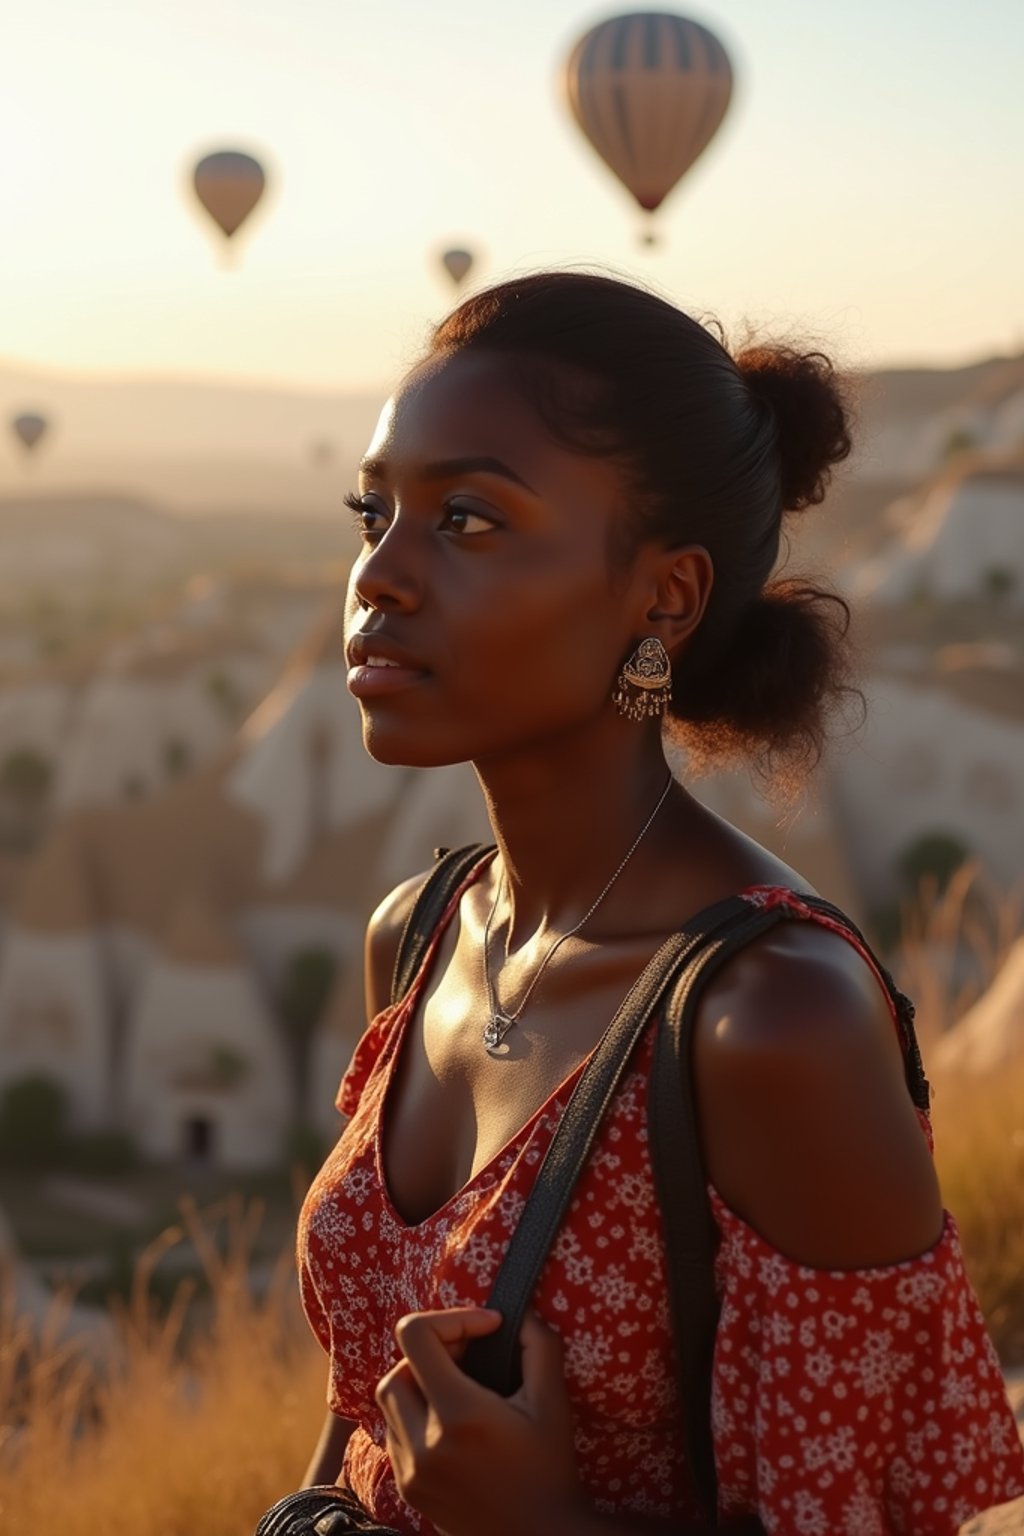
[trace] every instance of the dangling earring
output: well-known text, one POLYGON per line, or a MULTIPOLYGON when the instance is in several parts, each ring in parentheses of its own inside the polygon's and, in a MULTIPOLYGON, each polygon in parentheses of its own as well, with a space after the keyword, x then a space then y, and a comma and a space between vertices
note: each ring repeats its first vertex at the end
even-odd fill
POLYGON ((667 711, 671 694, 671 669, 669 656, 658 638, 649 638, 642 641, 620 672, 612 697, 620 714, 638 722, 648 717, 662 715, 667 711))

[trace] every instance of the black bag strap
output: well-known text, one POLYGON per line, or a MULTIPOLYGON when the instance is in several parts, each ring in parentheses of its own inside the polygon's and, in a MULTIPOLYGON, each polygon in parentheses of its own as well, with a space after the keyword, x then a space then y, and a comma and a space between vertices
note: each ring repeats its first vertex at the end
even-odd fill
POLYGON ((394 1005, 405 995, 417 974, 436 927, 454 894, 473 866, 491 850, 487 845, 471 844, 453 850, 442 848, 435 850, 435 865, 422 884, 402 930, 392 977, 391 1001, 394 1005))
POLYGON ((691 964, 674 982, 654 1045, 648 1099, 648 1131, 653 1174, 663 1224, 670 1278, 670 1303, 684 1435, 692 1481, 709 1529, 717 1528, 717 1481, 710 1413, 713 1358, 719 1310, 714 1271, 716 1231, 708 1201, 692 1073, 692 1036, 701 993, 714 974, 737 952, 786 916, 781 906, 749 912, 727 933, 712 936, 691 964))
POLYGON ((573 1188, 588 1156, 604 1114, 625 1071, 627 1061, 661 996, 715 929, 745 916, 750 910, 741 897, 731 897, 704 910, 662 944, 627 993, 574 1088, 543 1159, 486 1303, 502 1312, 502 1324, 495 1332, 471 1341, 462 1358, 462 1368, 476 1380, 507 1397, 520 1385, 519 1333, 548 1252, 571 1199, 573 1188))
POLYGON ((716 1526, 717 1484, 710 1414, 714 1346, 719 1307, 713 1272, 717 1235, 708 1201, 693 1080, 693 1033, 701 990, 738 950, 779 921, 804 919, 801 906, 829 916, 859 940, 880 974, 893 1003, 904 1050, 905 1078, 914 1105, 927 1110, 931 1096, 913 1026, 914 1006, 898 988, 853 921, 837 907, 819 897, 794 893, 796 902, 763 907, 727 932, 713 935, 688 970, 674 982, 654 1045, 648 1103, 650 1150, 669 1258, 671 1307, 688 1458, 694 1484, 711 1528, 716 1526))

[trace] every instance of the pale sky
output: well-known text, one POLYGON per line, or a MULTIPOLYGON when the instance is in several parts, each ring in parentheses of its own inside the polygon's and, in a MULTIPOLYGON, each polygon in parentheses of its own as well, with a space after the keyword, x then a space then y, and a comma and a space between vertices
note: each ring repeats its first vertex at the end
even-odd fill
POLYGON ((849 364, 956 363, 1024 348, 1024 7, 1019 0, 833 0, 710 0, 682 11, 711 28, 728 48, 737 78, 733 103, 714 143, 664 206, 658 250, 640 247, 638 211, 577 131, 559 95, 559 69, 579 33, 617 10, 561 0, 144 0, 34 0, 6 10, 0 54, 0 359, 93 375, 170 374, 373 391, 395 378, 453 296, 433 254, 447 243, 479 248, 481 281, 556 263, 595 263, 648 280, 689 310, 813 335, 849 364), (214 231, 193 206, 187 174, 197 155, 222 146, 246 149, 266 161, 274 184, 241 238, 241 264, 225 270, 214 231))

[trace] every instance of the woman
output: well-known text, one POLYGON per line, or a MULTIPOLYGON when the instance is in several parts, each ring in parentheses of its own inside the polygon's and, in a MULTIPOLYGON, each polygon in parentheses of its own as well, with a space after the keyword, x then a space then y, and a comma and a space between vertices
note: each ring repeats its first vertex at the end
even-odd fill
POLYGON ((730 894, 790 904, 795 918, 739 952, 702 994, 694 1048, 699 1122, 719 1245, 713 1420, 721 1521, 756 1512, 768 1531, 809 1536, 952 1533, 973 1512, 1024 1493, 1024 1463, 998 1370, 933 1173, 926 1115, 910 1102, 890 995, 850 934, 800 902, 804 878, 706 808, 667 774, 661 724, 701 763, 743 755, 778 785, 820 754, 828 709, 854 695, 845 678, 845 604, 807 583, 772 581, 784 518, 822 500, 831 467, 850 452, 846 407, 827 358, 777 346, 752 347, 735 359, 705 328, 650 293, 604 277, 550 272, 471 297, 445 321, 382 415, 351 501, 362 542, 349 587, 345 642, 367 750, 382 763, 475 765, 498 846, 462 882, 407 997, 391 1007, 388 991, 401 931, 422 877, 398 888, 373 915, 367 936, 368 1027, 339 1090, 338 1108, 351 1119, 305 1200, 298 1234, 306 1314, 330 1357, 327 1424, 305 1480, 346 1482, 380 1521, 407 1532, 500 1536, 696 1530, 676 1404, 661 1232, 643 1126, 653 1020, 608 1111, 535 1295, 522 1336, 523 1387, 509 1400, 484 1390, 458 1368, 466 1341, 497 1326, 483 1304, 559 1115, 586 1060, 646 960, 685 919, 730 894))

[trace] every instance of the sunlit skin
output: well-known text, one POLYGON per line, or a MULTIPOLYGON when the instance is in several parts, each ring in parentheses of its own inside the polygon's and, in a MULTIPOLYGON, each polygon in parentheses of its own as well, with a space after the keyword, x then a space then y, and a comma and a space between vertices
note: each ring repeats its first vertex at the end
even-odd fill
MULTIPOLYGON (((552 441, 510 380, 507 363, 488 355, 460 357, 416 374, 384 411, 364 460, 360 492, 366 543, 352 576, 346 634, 387 635, 422 661, 427 677, 399 695, 363 701, 364 741, 378 760, 423 765, 471 760, 481 765, 511 758, 551 762, 551 752, 622 751, 635 758, 637 742, 607 702, 618 668, 641 637, 658 629, 677 642, 699 620, 712 576, 704 551, 681 553, 666 564, 676 572, 664 619, 652 623, 666 561, 651 549, 633 572, 611 567, 607 551, 613 520, 626 517, 625 496, 605 462, 568 453, 552 441), (457 473, 455 465, 492 465, 457 473)), ((662 778, 655 731, 643 743, 662 778)))
MULTIPOLYGON (((520 999, 553 940, 579 920, 616 867, 657 800, 667 775, 658 722, 622 719, 610 698, 618 670, 642 637, 657 636, 680 666, 714 584, 710 559, 700 545, 643 543, 629 562, 610 558, 631 505, 622 472, 613 462, 576 453, 553 439, 522 392, 509 360, 482 351, 420 366, 386 406, 366 455, 357 495, 362 542, 348 588, 346 639, 367 749, 378 761, 426 766, 471 761, 479 776, 499 853, 447 932, 389 1095, 382 1144, 389 1195, 408 1221, 424 1220, 490 1160, 596 1043, 629 986, 664 937, 699 908, 755 882, 811 889, 800 875, 675 786, 648 835, 585 930, 562 946, 499 1054, 484 1052, 479 1037, 487 1005, 481 963, 483 928, 503 869, 507 882, 492 921, 492 977, 502 1004, 520 999)), ((694 1051, 707 1172, 725 1199, 782 1250, 806 1262, 849 1267, 913 1256, 934 1243, 942 1214, 930 1161, 903 1084, 900 1052, 882 991, 850 945, 817 927, 786 924, 727 965, 702 999, 694 1051), (865 1149, 857 1103, 872 1103, 876 1133, 865 1149)), ((485 1311, 411 1314, 397 1330, 402 1359, 378 1386, 399 1492, 449 1536, 649 1530, 648 1524, 595 1517, 576 1480, 558 1334, 535 1318, 524 1329, 524 1388, 508 1403, 472 1383, 456 1365, 467 1335, 497 1325, 485 1311)), ((368 930, 368 1012, 384 1006, 399 930, 419 880, 410 881, 379 908, 368 930)))

